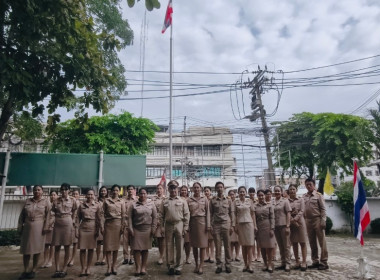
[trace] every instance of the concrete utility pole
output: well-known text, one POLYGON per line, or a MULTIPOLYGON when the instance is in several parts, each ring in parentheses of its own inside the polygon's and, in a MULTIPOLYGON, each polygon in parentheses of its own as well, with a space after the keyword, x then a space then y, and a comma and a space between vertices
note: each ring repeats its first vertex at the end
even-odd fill
POLYGON ((269 131, 266 120, 266 112, 262 103, 261 97, 264 92, 262 86, 270 80, 264 75, 266 71, 260 70, 256 72, 256 75, 252 81, 248 81, 241 86, 244 88, 253 88, 250 92, 252 96, 251 103, 251 108, 253 111, 251 115, 246 117, 251 121, 255 121, 260 118, 262 125, 262 131, 264 138, 267 159, 268 165, 267 174, 264 174, 264 177, 269 185, 275 185, 275 177, 272 158, 270 141, 269 140, 269 131))

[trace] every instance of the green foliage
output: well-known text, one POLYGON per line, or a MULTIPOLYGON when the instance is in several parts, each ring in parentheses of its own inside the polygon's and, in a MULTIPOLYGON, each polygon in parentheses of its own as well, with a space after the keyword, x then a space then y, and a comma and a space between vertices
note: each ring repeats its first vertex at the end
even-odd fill
POLYGON ((371 232, 375 234, 380 234, 380 218, 379 218, 372 220, 370 224, 371 228, 371 232))
MULTIPOLYGON (((276 123, 280 125, 277 131, 280 143, 280 153, 290 149, 293 168, 293 173, 300 175, 304 174, 311 177, 313 176, 313 167, 317 165, 320 178, 324 178, 328 168, 334 173, 334 168, 341 168, 348 174, 352 169, 352 158, 357 158, 363 161, 368 161, 372 156, 372 145, 376 140, 371 129, 371 122, 363 118, 355 116, 342 114, 325 113, 315 114, 305 112, 300 114, 296 114, 288 121, 276 123)), ((281 164, 285 169, 289 167, 289 161, 282 159, 281 164)), ((277 136, 273 140, 274 146, 277 146, 277 136)), ((274 150, 274 156, 278 157, 278 151, 274 150)))
POLYGON ((340 188, 335 189, 335 194, 337 195, 338 199, 338 203, 340 206, 342 210, 348 217, 350 221, 350 225, 351 231, 352 233, 353 212, 354 208, 353 199, 353 182, 344 182, 338 187, 340 188))
POLYGON ((159 129, 154 123, 147 119, 143 118, 135 118, 129 113, 126 112, 120 115, 112 115, 96 116, 86 119, 72 119, 57 125, 54 130, 49 131, 49 136, 46 143, 50 144, 49 151, 54 152, 85 153, 97 153, 101 150, 108 154, 122 154, 133 155, 145 153, 149 150, 154 138, 155 132, 159 129))
POLYGON ((78 109, 82 111, 91 106, 97 112, 107 113, 114 104, 114 100, 125 90, 126 82, 124 75, 124 70, 117 56, 117 51, 132 41, 132 32, 126 22, 121 20, 120 8, 117 0, 102 1, 98 0, 55 1, 45 0, 3 0, 0 6, 0 123, 0 139, 2 139, 11 118, 16 112, 26 111, 30 110, 34 118, 42 114, 46 108, 49 114, 48 125, 53 125, 59 120, 60 116, 54 113, 57 108, 63 107, 69 110, 78 109), (93 10, 101 4, 104 10, 97 13, 93 10))
POLYGON ((330 217, 327 216, 326 219, 326 227, 325 232, 327 235, 330 234, 331 230, 333 226, 333 223, 330 217))
POLYGON ((378 101, 377 102, 377 109, 370 109, 369 112, 373 126, 372 127, 376 140, 374 144, 375 144, 379 152, 380 150, 380 100, 378 101))
MULTIPOLYGON (((160 2, 157 0, 145 0, 145 4, 146 8, 148 11, 152 11, 154 8, 159 9, 160 7, 160 2)), ((134 6, 136 1, 134 0, 127 0, 128 5, 131 9, 134 6)), ((136 0, 139 1, 141 0, 136 0)))
POLYGON ((0 246, 9 246, 14 245, 19 246, 20 244, 20 236, 17 230, 3 230, 1 231, 0 232, 0 246))

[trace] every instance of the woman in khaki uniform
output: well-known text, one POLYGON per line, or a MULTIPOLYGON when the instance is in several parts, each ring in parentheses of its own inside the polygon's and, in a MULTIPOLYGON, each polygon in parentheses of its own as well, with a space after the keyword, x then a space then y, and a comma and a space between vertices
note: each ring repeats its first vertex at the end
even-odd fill
POLYGON ((246 197, 247 192, 245 187, 241 185, 238 190, 239 199, 236 199, 232 205, 232 226, 234 230, 238 235, 239 243, 242 247, 242 253, 245 266, 242 272, 247 272, 252 273, 255 271, 251 268, 252 256, 252 247, 255 243, 255 231, 257 231, 255 214, 253 201, 246 197))
POLYGON ((128 229, 130 233, 131 237, 131 247, 133 251, 136 269, 135 276, 146 275, 146 268, 148 256, 148 251, 152 246, 152 238, 156 230, 157 224, 157 213, 155 204, 151 201, 147 202, 147 194, 146 190, 141 188, 138 193, 139 197, 138 201, 130 206, 128 210, 128 229))
MULTIPOLYGON (((45 245, 44 258, 44 262, 41 268, 47 268, 52 266, 52 260, 54 253, 54 248, 52 245, 51 247, 53 230, 55 220, 55 216, 54 212, 50 211, 49 227, 49 231, 46 233, 45 238, 45 245)), ((52 204, 58 197, 58 195, 56 191, 51 191, 50 194, 50 203, 52 204)))
POLYGON ((291 184, 288 189, 289 193, 289 199, 290 205, 292 209, 290 221, 290 240, 293 247, 294 256, 296 260, 296 265, 293 267, 296 269, 301 269, 301 271, 306 271, 307 267, 306 259, 307 257, 307 250, 306 243, 307 239, 306 234, 307 234, 306 230, 306 226, 304 216, 304 212, 305 206, 303 198, 297 198, 297 187, 295 184, 291 184), (302 263, 301 265, 299 255, 298 248, 298 244, 300 244, 302 256, 302 263))
POLYGON ((277 267, 276 266, 276 270, 280 270, 284 269, 286 272, 290 272, 290 251, 289 253, 290 241, 289 237, 290 231, 290 216, 291 208, 288 199, 282 197, 283 190, 281 186, 275 186, 274 189, 275 199, 273 202, 275 217, 275 235, 279 249, 281 258, 281 266, 277 267))
MULTIPOLYGON (((191 248, 190 243, 190 241, 189 232, 186 232, 184 236, 184 244, 185 258, 185 262, 186 264, 190 264, 191 262, 189 261, 191 248)), ((187 200, 189 197, 189 191, 187 186, 183 185, 180 189, 180 196, 187 204, 187 200)))
POLYGON ((106 199, 103 204, 103 208, 105 221, 104 225, 101 225, 101 231, 104 237, 104 251, 106 252, 107 266, 107 272, 104 276, 117 275, 115 268, 117 260, 118 252, 120 245, 120 240, 125 224, 124 225, 125 213, 125 204, 123 200, 119 198, 120 186, 115 184, 111 188, 111 197, 106 199))
POLYGON ((61 196, 54 201, 52 206, 52 210, 55 214, 55 222, 54 226, 53 235, 52 245, 55 246, 55 263, 56 271, 52 278, 64 278, 67 274, 67 267, 69 262, 70 254, 70 246, 72 243, 72 233, 76 226, 75 223, 75 218, 77 207, 75 198, 69 196, 70 185, 66 183, 63 183, 60 188, 61 196), (60 249, 63 244, 64 248, 64 260, 62 270, 60 270, 59 261, 60 263, 60 249))
MULTIPOLYGON (((103 241, 103 235, 99 230, 99 234, 97 240, 96 255, 96 260, 95 264, 96 266, 101 265, 105 265, 105 256, 104 247, 102 251, 103 241), (101 260, 100 256, 102 252, 102 258, 101 260)), ((103 203, 108 196, 108 189, 104 186, 102 186, 99 190, 98 197, 98 201, 100 205, 100 224, 104 224, 104 218, 103 203)))
POLYGON ((93 190, 89 190, 86 195, 86 201, 80 204, 77 212, 78 216, 79 227, 78 246, 80 250, 80 254, 81 270, 80 277, 90 275, 90 268, 92 264, 93 254, 96 247, 96 241, 98 236, 100 225, 100 203, 95 201, 95 194, 93 190), (88 251, 87 256, 87 264, 86 261, 86 250, 88 251))
MULTIPOLYGON (((257 246, 257 242, 255 239, 255 243, 252 248, 252 252, 253 260, 256 262, 260 262, 261 255, 261 251, 258 245, 257 246)), ((248 194, 251 200, 253 201, 254 205, 257 203, 256 193, 256 189, 254 187, 250 187, 248 190, 248 194)))
POLYGON ((258 230, 257 235, 257 243, 261 250, 262 257, 264 262, 264 266, 263 271, 273 272, 272 257, 273 250, 276 246, 274 232, 275 225, 274 214, 274 208, 270 200, 268 203, 265 199, 265 194, 263 190, 258 190, 257 192, 258 202, 255 206, 255 213, 257 226, 258 230))
POLYGON ((192 190, 193 192, 193 197, 187 199, 188 204, 190 213, 189 231, 190 239, 190 245, 193 249, 193 253, 195 261, 196 266, 194 272, 199 274, 199 275, 203 274, 203 267, 205 255, 205 251, 208 245, 208 234, 211 230, 211 226, 209 206, 209 202, 207 198, 201 195, 202 188, 200 183, 197 182, 193 184, 192 190), (198 254, 199 256, 199 263, 198 260, 198 254), (198 252, 198 247, 199 249, 199 255, 198 252))
POLYGON ((33 188, 33 198, 27 199, 19 217, 18 224, 18 231, 21 235, 20 252, 23 256, 24 271, 18 279, 31 279, 35 278, 35 274, 37 267, 40 255, 44 251, 45 239, 45 235, 49 228, 50 213, 51 205, 48 199, 42 197, 43 193, 43 189, 41 185, 35 185, 33 188), (27 273, 31 256, 33 256, 33 265, 31 271, 27 273))
MULTIPOLYGON (((208 246, 206 249, 205 255, 205 260, 204 262, 214 263, 215 253, 215 246, 212 234, 210 230, 208 233, 208 246)), ((212 192, 210 187, 204 187, 204 194, 206 198, 207 198, 209 202, 212 198, 212 192)))
POLYGON ((165 198, 164 193, 164 188, 162 184, 158 184, 156 187, 156 194, 153 198, 153 201, 156 207, 157 215, 157 227, 154 236, 157 242, 157 244, 159 251, 159 259, 157 263, 158 265, 162 265, 163 263, 163 258, 165 251, 165 237, 161 234, 164 230, 161 225, 160 223, 160 219, 159 218, 161 214, 160 211, 162 202, 165 198))
MULTIPOLYGON (((73 230, 73 239, 72 244, 73 244, 71 257, 68 266, 70 267, 74 265, 74 260, 77 252, 78 246, 78 227, 75 227, 75 230, 73 230)), ((79 190, 73 190, 72 193, 72 198, 73 196, 76 200, 77 208, 78 210, 80 203, 80 195, 79 190)), ((78 225, 78 217, 76 212, 75 215, 75 224, 78 225)))
MULTIPOLYGON (((239 257, 240 251, 240 245, 238 240, 238 236, 236 232, 234 231, 233 231, 230 237, 231 259, 236 261, 240 261, 239 257), (233 252, 235 249, 235 259, 233 256, 233 252)), ((234 190, 229 190, 228 195, 233 203, 235 201, 236 197, 236 191, 234 190)))

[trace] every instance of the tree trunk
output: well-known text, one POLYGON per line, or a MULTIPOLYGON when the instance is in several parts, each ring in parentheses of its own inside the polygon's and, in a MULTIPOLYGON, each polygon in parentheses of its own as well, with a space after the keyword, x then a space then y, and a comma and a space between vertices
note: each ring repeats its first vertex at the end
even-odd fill
POLYGON ((3 108, 1 108, 0 125, 0 141, 2 141, 5 133, 8 126, 9 121, 14 112, 13 113, 14 107, 14 97, 10 96, 12 95, 10 94, 8 99, 5 103, 3 108))

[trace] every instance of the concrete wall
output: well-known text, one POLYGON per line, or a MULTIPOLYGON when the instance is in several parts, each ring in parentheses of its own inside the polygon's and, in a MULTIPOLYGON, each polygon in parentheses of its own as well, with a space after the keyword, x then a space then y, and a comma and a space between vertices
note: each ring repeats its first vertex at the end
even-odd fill
MULTIPOLYGON (((341 209, 337 201, 337 200, 326 199, 325 201, 327 214, 332 220, 333 222, 333 229, 336 230, 350 230, 350 224, 349 220, 347 216, 341 209)), ((368 206, 370 211, 371 221, 377 218, 380 218, 380 198, 367 198, 368 206)), ((370 231, 370 226, 369 229, 370 231)))

